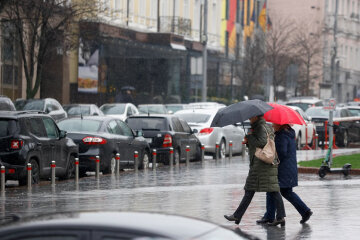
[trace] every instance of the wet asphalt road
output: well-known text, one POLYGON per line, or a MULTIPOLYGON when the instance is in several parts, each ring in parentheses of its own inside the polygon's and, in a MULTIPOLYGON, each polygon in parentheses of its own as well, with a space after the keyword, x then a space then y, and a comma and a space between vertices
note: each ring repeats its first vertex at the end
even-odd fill
MULTIPOLYGON (((30 193, 26 187, 8 187, 5 196, 1 196, 0 214, 15 213, 21 215, 30 215, 51 212, 82 210, 112 210, 135 211, 149 211, 183 215, 203 219, 235 229, 237 226, 224 220, 223 215, 231 213, 235 210, 244 193, 243 189, 248 169, 248 160, 244 160, 240 157, 236 157, 231 160, 225 159, 217 161, 207 158, 204 163, 199 162, 170 169, 170 167, 160 167, 156 171, 150 170, 136 172, 130 171, 121 172, 119 178, 111 175, 102 176, 98 181, 92 176, 81 179, 77 187, 73 180, 57 182, 55 189, 47 182, 34 187, 30 193)), ((294 189, 314 213, 308 223, 303 225, 299 223, 301 217, 290 203, 284 200, 287 215, 285 227, 264 227, 254 222, 262 216, 265 209, 265 193, 256 193, 254 198, 243 218, 239 226, 240 230, 261 239, 360 239, 360 176, 350 176, 346 178, 340 174, 328 175, 322 180, 317 175, 299 174, 299 186, 294 189)))

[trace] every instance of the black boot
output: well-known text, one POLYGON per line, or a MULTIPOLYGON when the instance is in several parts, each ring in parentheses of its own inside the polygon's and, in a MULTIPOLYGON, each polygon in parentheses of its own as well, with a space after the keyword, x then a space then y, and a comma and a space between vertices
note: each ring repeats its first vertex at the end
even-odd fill
POLYGON ((270 223, 267 223, 268 226, 276 226, 278 225, 285 226, 285 219, 283 218, 279 219, 277 219, 270 223))
POLYGON ((303 216, 301 221, 299 222, 302 224, 303 224, 310 219, 310 218, 313 213, 310 209, 309 211, 306 212, 304 216, 303 216))
POLYGON ((236 218, 233 214, 231 215, 224 215, 225 218, 229 221, 233 221, 236 223, 234 224, 239 224, 240 223, 240 219, 236 218))
POLYGON ((264 224, 272 222, 273 220, 268 219, 264 217, 260 218, 262 219, 256 220, 257 225, 258 224, 264 224))

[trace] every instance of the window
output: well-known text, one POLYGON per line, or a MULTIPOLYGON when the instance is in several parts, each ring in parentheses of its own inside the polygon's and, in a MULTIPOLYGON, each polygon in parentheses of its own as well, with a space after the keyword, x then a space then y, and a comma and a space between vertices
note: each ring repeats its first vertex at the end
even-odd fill
POLYGON ((179 119, 183 129, 184 129, 184 132, 191 134, 191 129, 185 121, 181 119, 179 119))
POLYGON ((49 118, 43 118, 44 125, 46 130, 47 136, 52 139, 57 139, 59 137, 59 133, 57 128, 53 120, 49 118))
POLYGON ((46 134, 43 122, 41 118, 30 118, 28 121, 28 128, 30 132, 31 133, 36 136, 39 137, 47 137, 47 134, 46 134))
POLYGON ((184 128, 183 130, 182 126, 179 120, 179 119, 174 117, 173 119, 172 117, 172 124, 174 129, 172 129, 176 132, 184 132, 184 128))
POLYGON ((151 12, 150 14, 152 19, 153 19, 157 17, 157 1, 159 0, 151 0, 151 12))
POLYGON ((115 0, 115 10, 120 10, 121 8, 121 0, 115 0))
POLYGON ((115 120, 113 120, 109 122, 108 125, 107 129, 109 133, 121 135, 124 135, 121 129, 115 120))
POLYGON ((132 128, 130 128, 126 125, 127 124, 119 120, 117 120, 117 122, 119 125, 123 133, 123 135, 131 137, 133 137, 133 133, 131 129, 132 128))

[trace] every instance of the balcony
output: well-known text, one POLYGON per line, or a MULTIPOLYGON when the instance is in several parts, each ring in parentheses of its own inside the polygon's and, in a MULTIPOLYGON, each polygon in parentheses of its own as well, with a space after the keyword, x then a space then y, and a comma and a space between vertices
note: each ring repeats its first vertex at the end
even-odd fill
POLYGON ((169 32, 177 34, 182 36, 191 37, 191 21, 192 20, 179 17, 167 16, 164 16, 160 17, 160 32, 169 33, 169 32))

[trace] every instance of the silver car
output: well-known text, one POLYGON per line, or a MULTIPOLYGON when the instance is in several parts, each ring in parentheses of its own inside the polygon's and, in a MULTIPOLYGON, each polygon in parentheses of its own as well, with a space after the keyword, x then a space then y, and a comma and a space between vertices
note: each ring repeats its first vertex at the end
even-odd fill
POLYGON ((229 152, 229 142, 232 141, 233 145, 233 154, 240 154, 243 149, 242 142, 245 135, 244 130, 240 127, 233 125, 229 125, 221 128, 217 127, 210 127, 211 124, 214 117, 220 108, 214 109, 188 109, 179 111, 173 114, 186 121, 193 131, 197 131, 196 134, 201 143, 205 145, 205 154, 211 155, 215 158, 216 143, 219 143, 219 157, 224 158, 229 152))

